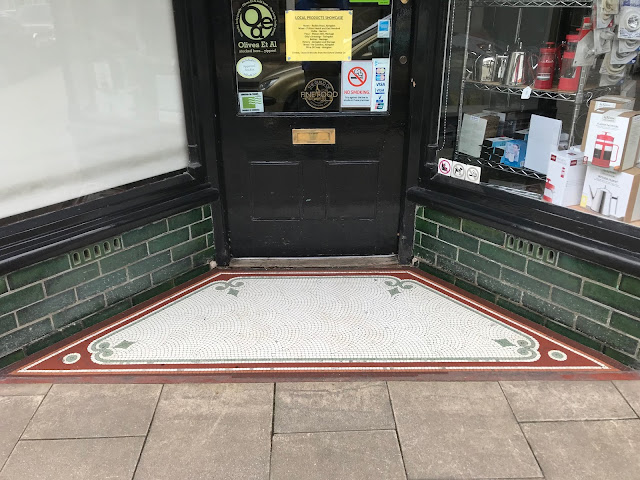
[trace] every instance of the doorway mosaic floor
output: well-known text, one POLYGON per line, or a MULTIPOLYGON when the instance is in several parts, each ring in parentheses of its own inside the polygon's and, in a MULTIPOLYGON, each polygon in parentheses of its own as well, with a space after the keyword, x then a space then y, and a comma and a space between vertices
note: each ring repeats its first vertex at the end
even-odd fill
POLYGON ((78 335, 34 359, 29 359, 8 375, 24 376, 96 374, 101 375, 117 374, 285 372, 429 372, 440 370, 617 371, 615 366, 550 333, 491 304, 412 269, 371 271, 214 271, 180 289, 164 295, 78 335))

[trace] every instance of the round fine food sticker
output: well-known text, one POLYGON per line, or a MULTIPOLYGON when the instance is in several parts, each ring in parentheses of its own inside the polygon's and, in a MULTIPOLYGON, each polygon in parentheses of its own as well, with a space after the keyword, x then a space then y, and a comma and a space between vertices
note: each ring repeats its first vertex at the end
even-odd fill
POLYGON ((262 70, 262 64, 257 58, 253 57, 244 57, 238 61, 237 66, 237 72, 241 77, 249 79, 256 78, 261 74, 262 70))

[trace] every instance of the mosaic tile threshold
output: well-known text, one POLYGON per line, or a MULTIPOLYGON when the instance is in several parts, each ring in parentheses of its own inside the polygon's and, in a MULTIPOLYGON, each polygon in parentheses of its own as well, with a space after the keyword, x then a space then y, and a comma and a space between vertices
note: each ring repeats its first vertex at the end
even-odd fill
POLYGON ((86 331, 20 363, 7 376, 171 374, 180 373, 314 373, 474 371, 524 371, 619 372, 615 364, 496 306, 414 269, 383 270, 253 271, 217 270, 86 331))

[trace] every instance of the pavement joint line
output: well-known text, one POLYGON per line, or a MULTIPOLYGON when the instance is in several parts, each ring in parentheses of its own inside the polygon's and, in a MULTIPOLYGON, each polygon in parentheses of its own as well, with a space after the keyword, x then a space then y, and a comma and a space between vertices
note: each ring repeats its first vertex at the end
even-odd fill
POLYGON ((275 416, 276 400, 276 396, 277 382, 273 382, 273 387, 272 414, 271 430, 270 441, 270 447, 269 470, 268 475, 270 480, 272 479, 272 466, 273 444, 273 439, 275 435, 275 416))
POLYGON ((109 436, 102 436, 80 437, 66 437, 44 438, 20 438, 19 442, 31 442, 54 441, 79 440, 90 440, 113 439, 140 438, 145 438, 145 435, 127 435, 119 436, 111 435, 109 436))
POLYGON ((636 412, 636 409, 633 408, 626 397, 618 387, 615 382, 611 382, 620 395, 630 408, 632 412, 636 415, 636 418, 640 418, 640 411, 636 412))
POLYGON ((394 423, 394 429, 400 452, 401 458, 403 464, 403 468, 405 475, 405 479, 409 479, 409 477, 404 456, 404 452, 402 447, 402 443, 400 439, 399 433, 397 428, 397 424, 395 410, 393 404, 391 393, 390 393, 388 381, 384 381, 385 384, 394 423))
POLYGON ((43 402, 46 395, 31 395, 33 396, 40 397, 40 401, 38 405, 34 410, 31 416, 23 429, 6 459, 0 467, 0 474, 1 474, 9 459, 13 454, 18 443, 22 441, 22 437, 32 420, 36 413, 39 409, 43 402))
POLYGON ((153 413, 148 426, 147 431, 143 438, 144 440, 136 461, 136 464, 132 474, 131 478, 134 479, 137 473, 138 466, 139 466, 142 454, 147 443, 152 424, 156 414, 157 409, 165 386, 166 385, 162 384, 156 401, 153 413))
MULTIPOLYGON (((505 400, 512 414, 512 416, 518 427, 522 435, 526 442, 543 478, 546 477, 544 471, 540 462, 535 454, 534 450, 522 427, 521 421, 520 423, 517 417, 509 400, 503 388, 502 384, 498 381, 497 383, 499 388, 502 393, 505 400)), ((542 477, 532 477, 535 478, 540 478, 542 477)))
POLYGON ((600 422, 623 421, 639 421, 640 419, 637 417, 625 417, 623 418, 609 418, 587 419, 578 419, 556 420, 545 420, 527 421, 517 422, 520 424, 525 424, 548 423, 565 423, 600 422))
POLYGON ((278 435, 303 434, 329 433, 350 433, 354 432, 359 433, 373 432, 386 431, 391 431, 395 432, 397 430, 390 428, 373 428, 371 429, 361 429, 329 430, 305 431, 281 432, 273 433, 272 437, 273 436, 278 435))

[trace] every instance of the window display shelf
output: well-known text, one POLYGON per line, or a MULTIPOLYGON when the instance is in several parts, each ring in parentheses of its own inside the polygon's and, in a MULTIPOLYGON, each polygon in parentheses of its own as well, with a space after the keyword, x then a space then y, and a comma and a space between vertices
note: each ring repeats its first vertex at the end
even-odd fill
POLYGON ((457 152, 455 155, 455 160, 462 163, 477 165, 482 167, 495 169, 521 176, 537 180, 544 181, 546 180, 546 175, 540 173, 530 169, 513 167, 496 162, 489 161, 457 152))
POLYGON ((471 2, 472 6, 493 7, 563 7, 586 8, 591 8, 592 4, 592 0, 475 0, 471 2))
MULTIPOLYGON (((465 85, 472 87, 478 90, 521 96, 525 87, 509 86, 505 86, 497 82, 491 82, 489 83, 466 80, 465 85)), ((549 99, 561 101, 576 102, 578 93, 574 92, 560 91, 556 88, 548 90, 533 89, 531 93, 531 98, 549 99)), ((585 88, 583 94, 584 100, 588 102, 592 98, 607 94, 613 89, 609 86, 585 88)))

